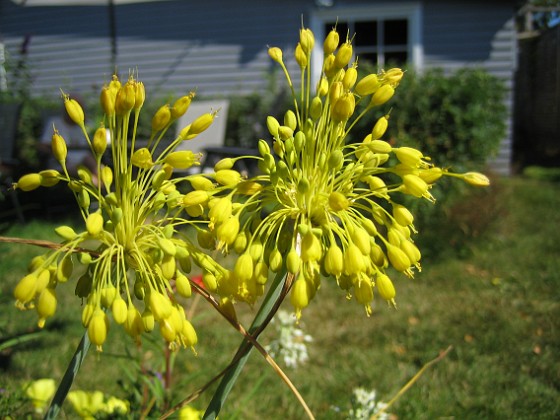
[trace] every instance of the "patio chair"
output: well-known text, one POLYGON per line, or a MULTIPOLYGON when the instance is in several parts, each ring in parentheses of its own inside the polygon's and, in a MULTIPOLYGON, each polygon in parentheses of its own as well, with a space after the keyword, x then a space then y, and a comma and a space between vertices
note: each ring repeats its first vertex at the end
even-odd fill
MULTIPOLYGON (((226 129, 229 106, 229 101, 225 99, 219 100, 200 101, 194 100, 191 104, 187 113, 178 120, 177 125, 177 135, 186 126, 191 123, 198 117, 204 113, 218 111, 217 115, 210 127, 193 139, 182 143, 179 149, 185 149, 202 154, 201 165, 193 169, 203 172, 211 172, 215 164, 220 160, 227 157, 233 158, 242 156, 258 154, 258 150, 240 147, 235 147, 225 146, 226 129)), ((236 169, 246 175, 252 174, 256 169, 256 160, 241 160, 236 163, 236 169)))

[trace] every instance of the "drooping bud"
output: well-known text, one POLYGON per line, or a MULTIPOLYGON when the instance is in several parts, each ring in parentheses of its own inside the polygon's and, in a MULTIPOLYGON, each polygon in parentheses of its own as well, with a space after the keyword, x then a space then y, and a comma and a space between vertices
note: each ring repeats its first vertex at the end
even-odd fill
POLYGON ((124 324, 127 318, 128 308, 126 303, 124 299, 118 294, 113 301, 111 306, 111 310, 113 315, 113 318, 117 324, 124 324))
POLYGON ((414 220, 414 216, 412 214, 405 206, 395 203, 392 210, 393 216, 397 222, 402 226, 408 226, 412 224, 414 220))
POLYGON ((387 275, 381 273, 377 275, 376 281, 376 285, 379 295, 385 300, 390 302, 394 300, 396 293, 393 283, 387 275))
POLYGON ((183 96, 175 101, 171 109, 171 116, 174 120, 184 115, 187 111, 195 95, 193 91, 187 95, 183 96))
POLYGON ((407 270, 411 265, 410 261, 408 257, 405 252, 398 247, 387 243, 387 256, 392 266, 398 271, 403 272, 407 270))
POLYGON ((293 284, 290 296, 290 301, 292 305, 296 311, 296 317, 299 319, 301 316, 301 310, 308 306, 310 299, 307 282, 301 274, 293 284))
POLYGON ((108 322, 107 318, 104 312, 100 309, 96 309, 91 318, 88 325, 88 336, 92 344, 96 345, 98 351, 102 351, 102 346, 106 339, 107 338, 108 322))
POLYGON ((417 168, 420 164, 422 160, 423 156, 422 152, 414 148, 405 146, 403 147, 395 148, 393 150, 398 160, 405 165, 413 168, 417 168))
POLYGON ((306 262, 311 261, 317 261, 321 259, 322 253, 322 248, 321 243, 314 233, 310 230, 303 236, 301 244, 301 257, 302 261, 306 262))
POLYGON ((223 169, 225 170, 220 170, 215 173, 215 178, 217 182, 221 185, 225 186, 232 187, 238 184, 242 179, 241 174, 237 171, 230 169, 223 169))
POLYGON ((327 273, 337 277, 341 275, 343 271, 344 262, 343 257, 343 253, 339 246, 334 243, 328 249, 324 259, 324 266, 327 273))
POLYGON ((178 294, 186 298, 189 298, 192 294, 192 290, 188 277, 181 273, 177 273, 175 284, 178 294))
POLYGON ((188 193, 184 195, 183 200, 183 205, 186 207, 198 205, 203 205, 207 203, 209 198, 208 192, 204 190, 196 190, 188 193))
POLYGON ((24 304, 32 300, 35 295, 36 291, 37 276, 35 274, 31 273, 22 278, 18 283, 15 288, 13 293, 15 298, 18 303, 24 304))
POLYGON ((60 174, 57 170, 53 169, 47 169, 39 172, 39 174, 41 177, 41 186, 46 187, 51 187, 58 184, 60 180, 60 174))

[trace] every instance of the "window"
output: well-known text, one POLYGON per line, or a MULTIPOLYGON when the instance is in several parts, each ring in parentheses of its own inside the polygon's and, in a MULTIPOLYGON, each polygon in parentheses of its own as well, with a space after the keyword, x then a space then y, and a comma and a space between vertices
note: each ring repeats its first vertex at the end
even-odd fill
MULTIPOLYGON (((396 2, 393 6, 387 5, 383 6, 377 5, 366 6, 358 8, 326 8, 320 9, 312 16, 311 27, 318 39, 322 39, 336 25, 337 30, 341 36, 341 42, 345 41, 345 33, 353 38, 354 53, 359 57, 359 62, 366 60, 380 68, 391 66, 402 66, 408 63, 417 68, 421 68, 422 53, 421 34, 421 7, 419 3, 396 2)), ((317 64, 322 61, 321 42, 316 53, 317 64)))

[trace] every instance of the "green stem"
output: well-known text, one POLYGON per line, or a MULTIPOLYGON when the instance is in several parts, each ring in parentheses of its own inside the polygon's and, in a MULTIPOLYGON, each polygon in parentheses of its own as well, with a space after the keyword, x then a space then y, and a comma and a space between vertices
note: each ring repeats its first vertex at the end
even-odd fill
MULTIPOLYGON (((248 359, 253 346, 246 338, 241 343, 233 359, 234 363, 222 379, 207 408, 203 418, 211 420, 216 419, 226 400, 248 359)), ((261 332, 265 329, 275 314, 289 289, 290 283, 285 272, 280 272, 275 278, 265 298, 248 331, 255 340, 261 332)))

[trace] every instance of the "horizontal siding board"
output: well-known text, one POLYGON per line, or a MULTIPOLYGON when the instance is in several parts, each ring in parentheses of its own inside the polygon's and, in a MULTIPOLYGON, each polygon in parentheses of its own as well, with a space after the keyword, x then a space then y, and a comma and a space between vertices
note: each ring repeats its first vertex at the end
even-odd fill
MULTIPOLYGON (((201 2, 169 0, 115 6, 117 67, 125 79, 129 69, 137 69, 149 92, 164 95, 196 89, 200 96, 224 95, 267 90, 270 83, 268 76, 274 66, 267 54, 267 45, 284 48, 285 60, 290 70, 298 71, 292 56, 302 15, 307 19, 318 9, 314 0, 244 0, 208 0, 201 2)), ((21 43, 29 36, 28 63, 33 74, 34 92, 59 94, 58 88, 87 90, 109 81, 112 70, 108 6, 23 7, 9 0, 0 0, 0 32, 12 61, 18 61, 21 43)), ((422 35, 424 67, 441 67, 450 72, 464 66, 482 66, 505 81, 509 89, 513 88, 512 80, 515 67, 515 29, 513 23, 513 8, 508 1, 461 0, 452 2, 441 0, 421 0, 423 27, 422 35)), ((396 6, 397 2, 369 0, 337 0, 332 9, 365 8, 373 5, 396 6)), ((510 138, 505 140, 500 156, 507 156, 510 138)))

